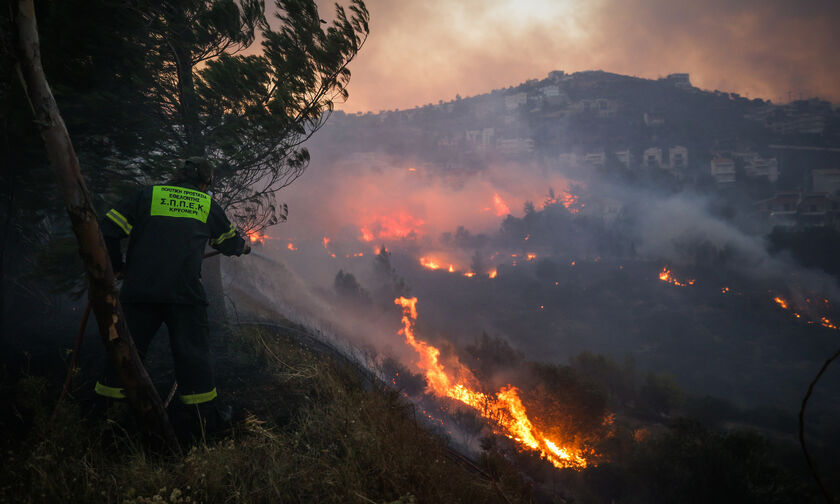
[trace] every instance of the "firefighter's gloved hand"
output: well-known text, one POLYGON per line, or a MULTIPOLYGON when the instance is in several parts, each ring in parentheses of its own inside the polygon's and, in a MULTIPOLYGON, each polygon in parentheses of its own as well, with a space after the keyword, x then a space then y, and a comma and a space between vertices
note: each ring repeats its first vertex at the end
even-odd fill
POLYGON ((243 247, 242 254, 242 255, 246 255, 250 253, 251 252, 251 248, 249 244, 247 243, 245 243, 243 247))

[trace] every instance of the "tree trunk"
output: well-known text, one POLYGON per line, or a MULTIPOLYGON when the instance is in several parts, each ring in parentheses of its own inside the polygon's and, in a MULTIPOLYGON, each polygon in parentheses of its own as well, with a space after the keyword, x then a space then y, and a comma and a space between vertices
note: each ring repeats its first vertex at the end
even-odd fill
POLYGON ((40 49, 33 0, 19 0, 17 15, 15 21, 18 33, 17 51, 23 84, 32 105, 36 123, 44 142, 47 155, 58 181, 77 240, 89 283, 89 297, 108 356, 119 374, 130 404, 141 417, 148 433, 164 441, 176 452, 180 449, 160 398, 140 359, 127 327, 119 301, 116 281, 99 227, 97 218, 68 133, 44 74, 40 58, 40 49))
POLYGON ((3 220, 2 229, 0 236, 0 350, 5 350, 7 345, 6 330, 7 321, 6 318, 6 287, 8 283, 6 276, 6 254, 14 209, 15 200, 16 178, 16 171, 11 160, 11 149, 9 143, 8 119, 4 119, 3 124, 3 134, 4 138, 3 149, 3 156, 6 160, 6 168, 8 171, 8 202, 3 220))
POLYGON ((206 151, 201 130, 194 82, 192 57, 190 49, 193 43, 187 36, 192 33, 192 28, 183 10, 176 6, 172 11, 171 19, 172 29, 170 44, 176 64, 177 71, 180 112, 186 138, 186 155, 191 156, 204 156, 206 151))

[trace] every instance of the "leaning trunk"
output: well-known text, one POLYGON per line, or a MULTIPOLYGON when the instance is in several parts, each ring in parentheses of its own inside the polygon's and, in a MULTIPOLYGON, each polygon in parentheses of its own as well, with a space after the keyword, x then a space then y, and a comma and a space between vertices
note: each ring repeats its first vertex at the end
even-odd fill
POLYGON ((178 450, 178 444, 162 403, 140 359, 127 327, 119 301, 116 280, 111 266, 88 190, 81 174, 77 157, 42 68, 33 0, 19 0, 16 21, 19 39, 17 46, 22 80, 32 105, 36 123, 45 145, 47 156, 58 180, 77 241, 88 279, 90 300, 108 356, 119 374, 130 404, 141 417, 148 432, 168 443, 174 450, 178 450))

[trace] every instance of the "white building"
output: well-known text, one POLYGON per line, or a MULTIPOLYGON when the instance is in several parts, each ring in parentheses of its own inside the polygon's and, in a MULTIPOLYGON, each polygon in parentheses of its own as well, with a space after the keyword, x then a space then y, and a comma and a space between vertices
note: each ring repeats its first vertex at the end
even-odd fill
POLYGON ((735 166, 734 161, 730 158, 717 157, 711 160, 711 174, 718 184, 722 185, 734 183, 736 179, 735 166))
POLYGON ((676 172, 684 172, 688 166, 688 153, 687 148, 680 146, 674 146, 669 148, 669 162, 670 170, 676 172))
POLYGON ((661 167, 663 159, 663 153, 661 148, 655 147, 650 147, 644 151, 642 159, 645 166, 650 167, 661 167))
POLYGON ((496 143, 496 148, 498 152, 504 155, 510 155, 527 154, 533 152, 534 148, 534 143, 533 139, 527 138, 513 138, 511 139, 499 139, 496 143))
POLYGON ((756 156, 751 158, 745 165, 745 174, 751 178, 765 178, 770 182, 777 182, 779 175, 778 163, 775 158, 765 159, 756 156))
POLYGON ((620 163, 629 169, 632 162, 632 154, 630 150, 626 149, 627 150, 616 151, 614 154, 619 163, 620 163))
POLYGON ((481 130, 466 130, 465 135, 466 143, 475 147, 477 150, 482 151, 493 145, 495 134, 495 128, 485 128, 481 130))
POLYGON ((692 86, 690 80, 690 73, 674 73, 668 75, 665 80, 673 84, 675 87, 683 89, 690 89, 692 86))
POLYGON ((584 157, 584 161, 585 163, 594 167, 603 167, 606 161, 606 157, 605 152, 602 151, 598 152, 587 153, 584 157))
POLYGON ((614 117, 619 107, 617 101, 604 98, 598 98, 594 99, 582 99, 570 106, 571 110, 577 113, 587 113, 594 114, 601 118, 614 117))

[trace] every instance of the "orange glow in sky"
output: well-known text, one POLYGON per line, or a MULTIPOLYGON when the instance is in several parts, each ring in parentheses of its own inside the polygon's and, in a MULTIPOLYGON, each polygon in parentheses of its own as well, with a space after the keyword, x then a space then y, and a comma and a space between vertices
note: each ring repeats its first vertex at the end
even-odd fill
MULTIPOLYGON (((552 70, 576 71, 599 70, 654 79, 675 72, 689 72, 695 85, 704 89, 736 92, 754 98, 786 99, 790 89, 796 99, 801 92, 840 101, 840 52, 836 51, 836 21, 840 16, 840 2, 674 2, 670 0, 602 0, 594 2, 564 0, 428 0, 421 2, 401 2, 390 0, 366 0, 371 19, 371 33, 362 51, 351 64, 350 99, 337 107, 349 112, 406 109, 488 92, 533 79, 542 79, 552 70)), ((317 0, 321 16, 331 21, 333 1, 317 0)))

